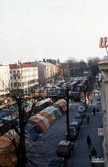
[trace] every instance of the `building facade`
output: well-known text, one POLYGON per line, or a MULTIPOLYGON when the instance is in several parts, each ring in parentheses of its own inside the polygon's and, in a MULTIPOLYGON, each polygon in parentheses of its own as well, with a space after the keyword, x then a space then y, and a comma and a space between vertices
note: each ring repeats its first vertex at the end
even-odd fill
POLYGON ((20 62, 17 64, 12 64, 8 65, 10 66, 10 74, 11 88, 11 92, 16 94, 17 92, 17 94, 20 93, 31 93, 31 90, 32 92, 34 88, 38 87, 39 82, 38 81, 38 68, 32 64, 28 62, 29 63, 20 63, 20 62))
POLYGON ((5 63, 4 62, 1 66, 0 64, 0 95, 4 95, 9 94, 10 90, 10 73, 9 64, 5 63))
POLYGON ((103 130, 104 134, 103 147, 105 162, 105 167, 108 167, 108 60, 98 63, 100 69, 102 73, 102 81, 101 85, 102 95, 102 103, 103 119, 103 130))
POLYGON ((33 63, 34 65, 38 67, 38 71, 39 83, 42 85, 46 84, 48 82, 52 81, 54 78, 56 74, 56 65, 48 62, 44 60, 45 61, 41 61, 37 62, 37 61, 33 63))

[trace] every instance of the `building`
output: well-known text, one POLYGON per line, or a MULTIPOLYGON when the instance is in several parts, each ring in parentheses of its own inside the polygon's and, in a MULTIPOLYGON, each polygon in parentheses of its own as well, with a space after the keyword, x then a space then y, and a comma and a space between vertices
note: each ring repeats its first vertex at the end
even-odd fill
POLYGON ((38 68, 29 62, 25 63, 18 62, 18 64, 12 64, 8 65, 10 66, 10 74, 11 88, 11 92, 16 94, 17 92, 17 94, 22 93, 32 93, 30 92, 34 90, 33 89, 37 87, 39 83, 38 80, 38 68))
POLYGON ((51 63, 47 61, 45 61, 45 59, 42 61, 37 62, 37 61, 33 63, 34 65, 38 67, 38 73, 39 81, 40 85, 43 85, 47 83, 48 82, 52 82, 53 81, 56 74, 56 65, 51 63))
POLYGON ((10 90, 10 73, 9 64, 5 63, 4 62, 1 66, 0 64, 0 95, 4 95, 9 94, 10 90))
POLYGON ((103 119, 103 130, 104 134, 103 147, 105 162, 105 167, 108 167, 108 60, 105 61, 101 62, 98 63, 98 64, 102 74, 102 81, 100 85, 101 85, 102 95, 102 103, 103 119))

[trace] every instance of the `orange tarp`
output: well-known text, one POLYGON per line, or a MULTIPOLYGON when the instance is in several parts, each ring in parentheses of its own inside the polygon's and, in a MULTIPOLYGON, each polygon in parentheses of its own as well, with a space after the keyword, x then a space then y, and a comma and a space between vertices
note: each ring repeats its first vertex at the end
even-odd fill
POLYGON ((3 167, 8 167, 6 166, 13 167, 14 167, 14 165, 17 160, 17 158, 15 154, 15 149, 12 143, 9 139, 9 137, 7 137, 4 135, 0 137, 0 165, 3 167))
POLYGON ((62 108, 65 112, 67 109, 67 103, 64 99, 62 100, 62 99, 57 101, 53 104, 57 104, 62 107, 62 108))
POLYGON ((47 117, 48 120, 51 126, 54 122, 54 119, 53 121, 52 117, 50 113, 41 111, 40 113, 39 111, 39 114, 44 116, 47 117))
POLYGON ((46 92, 40 92, 38 93, 33 93, 29 96, 28 97, 28 98, 39 97, 43 97, 47 95, 46 92))
POLYGON ((48 131, 47 130, 47 127, 46 126, 42 119, 38 118, 37 118, 34 116, 33 115, 30 119, 30 120, 38 123, 43 131, 44 132, 48 131))
MULTIPOLYGON (((19 142, 19 136, 17 134, 10 131, 11 132, 4 134, 6 135, 0 136, 0 165, 3 167, 9 167, 7 166, 11 167, 15 167, 14 166, 17 161, 17 158, 14 145, 13 144, 11 140, 14 139, 15 139, 17 145, 19 142)), ((26 146, 26 150, 28 149, 26 145, 25 148, 26 146)))

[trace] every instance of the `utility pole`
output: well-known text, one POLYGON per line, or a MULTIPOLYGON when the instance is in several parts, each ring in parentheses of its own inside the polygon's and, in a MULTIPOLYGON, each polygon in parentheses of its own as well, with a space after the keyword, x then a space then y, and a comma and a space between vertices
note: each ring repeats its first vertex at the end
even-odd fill
POLYGON ((67 86, 66 94, 67 100, 66 98, 67 102, 67 105, 66 118, 67 132, 68 140, 70 140, 70 136, 69 125, 69 88, 67 86))

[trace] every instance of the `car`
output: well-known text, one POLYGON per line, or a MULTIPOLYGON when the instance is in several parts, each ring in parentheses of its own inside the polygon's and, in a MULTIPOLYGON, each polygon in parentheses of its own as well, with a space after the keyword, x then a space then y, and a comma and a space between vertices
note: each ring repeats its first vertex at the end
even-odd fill
POLYGON ((62 158, 58 157, 51 157, 50 159, 47 167, 61 167, 62 165, 62 158))
POLYGON ((78 111, 84 111, 84 113, 86 109, 85 106, 81 105, 78 107, 78 111))
MULTIPOLYGON (((77 139, 80 128, 80 123, 78 122, 72 121, 69 126, 70 140, 76 140, 77 139)), ((67 132, 66 134, 66 139, 68 139, 67 132)))
POLYGON ((83 121, 83 117, 80 115, 76 115, 73 119, 73 121, 76 121, 80 123, 81 125, 83 121))
POLYGON ((63 157, 70 158, 71 154, 71 152, 72 152, 74 147, 74 143, 70 141, 65 140, 61 140, 63 141, 60 141, 58 145, 57 144, 56 153, 59 157, 63 157))
POLYGON ((78 111, 78 113, 77 114, 82 116, 84 119, 85 115, 85 112, 83 111, 78 111))
POLYGON ((69 126, 69 129, 74 129, 74 128, 78 130, 79 132, 80 128, 80 123, 76 121, 72 121, 69 126))
MULTIPOLYGON (((78 136, 79 131, 77 131, 79 130, 75 128, 73 129, 69 129, 70 139, 71 140, 76 140, 78 136)), ((66 132, 66 139, 68 139, 68 136, 66 132)))

